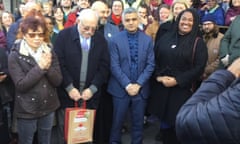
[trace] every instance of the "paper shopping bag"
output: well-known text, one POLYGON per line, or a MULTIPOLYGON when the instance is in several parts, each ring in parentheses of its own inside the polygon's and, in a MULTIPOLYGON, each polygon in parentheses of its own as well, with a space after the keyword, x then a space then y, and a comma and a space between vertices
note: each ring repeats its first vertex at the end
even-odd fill
POLYGON ((67 143, 68 144, 75 144, 80 143, 91 142, 93 139, 93 132, 94 122, 95 110, 88 109, 84 108, 74 107, 76 108, 66 108, 65 115, 65 123, 64 127, 65 139, 67 143))

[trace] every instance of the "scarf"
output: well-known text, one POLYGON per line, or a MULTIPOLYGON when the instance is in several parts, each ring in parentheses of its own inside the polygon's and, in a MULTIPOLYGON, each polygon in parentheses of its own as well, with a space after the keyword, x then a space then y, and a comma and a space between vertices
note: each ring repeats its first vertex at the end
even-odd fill
POLYGON ((118 17, 115 15, 113 13, 111 17, 113 21, 116 25, 119 25, 121 22, 121 17, 122 16, 118 17))

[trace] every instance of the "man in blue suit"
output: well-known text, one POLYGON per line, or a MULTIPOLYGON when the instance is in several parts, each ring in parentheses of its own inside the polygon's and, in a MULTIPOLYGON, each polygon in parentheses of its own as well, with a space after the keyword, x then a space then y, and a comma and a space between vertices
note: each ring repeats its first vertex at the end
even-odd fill
POLYGON ((110 144, 121 144, 121 129, 128 109, 130 109, 132 130, 132 144, 142 144, 143 136, 143 125, 144 113, 149 90, 149 79, 154 69, 154 63, 153 42, 151 38, 146 35, 142 32, 138 30, 139 21, 137 11, 133 8, 128 8, 124 10, 122 16, 122 20, 125 30, 113 36, 109 45, 111 61, 111 74, 108 86, 108 91, 113 97, 113 121, 110 139, 110 144))

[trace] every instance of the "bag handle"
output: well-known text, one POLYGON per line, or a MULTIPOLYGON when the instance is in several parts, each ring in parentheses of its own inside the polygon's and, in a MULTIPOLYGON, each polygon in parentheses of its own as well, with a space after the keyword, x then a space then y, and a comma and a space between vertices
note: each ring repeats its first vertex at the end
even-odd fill
MULTIPOLYGON (((196 48, 197 43, 200 38, 201 37, 196 37, 193 48, 192 53, 192 68, 194 64, 194 60, 196 48)), ((192 85, 191 90, 193 93, 196 89, 196 83, 193 82, 192 85)))
POLYGON ((194 60, 196 48, 197 43, 200 38, 201 37, 196 37, 193 48, 192 55, 192 67, 194 63, 194 60))
MULTIPOLYGON (((82 104, 81 108, 86 109, 86 101, 84 100, 82 100, 82 104)), ((78 101, 75 101, 74 103, 74 107, 78 107, 78 101)))

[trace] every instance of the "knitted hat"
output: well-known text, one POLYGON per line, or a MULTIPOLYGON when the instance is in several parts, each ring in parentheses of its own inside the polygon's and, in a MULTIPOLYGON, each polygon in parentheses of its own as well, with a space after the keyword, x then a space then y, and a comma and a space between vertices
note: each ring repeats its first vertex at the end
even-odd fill
POLYGON ((216 19, 214 15, 210 14, 208 14, 203 17, 201 22, 203 23, 207 21, 212 21, 210 22, 216 23, 216 19))

